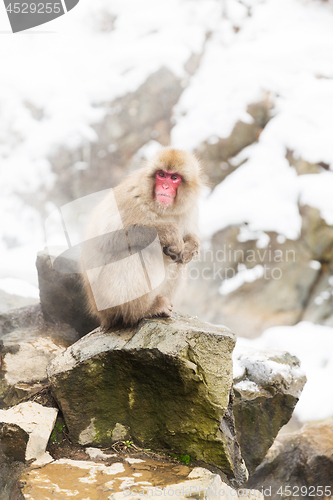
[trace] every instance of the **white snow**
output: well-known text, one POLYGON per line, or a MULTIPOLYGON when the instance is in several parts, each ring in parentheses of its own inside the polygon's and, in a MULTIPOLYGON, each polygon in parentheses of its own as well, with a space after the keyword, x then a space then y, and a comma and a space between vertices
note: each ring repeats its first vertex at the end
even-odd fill
POLYGON ((304 371, 300 367, 291 365, 281 362, 281 355, 285 351, 274 349, 269 349, 263 348, 242 339, 238 339, 233 354, 234 372, 233 376, 236 383, 235 387, 240 389, 247 390, 258 391, 260 386, 264 386, 267 384, 272 384, 276 387, 280 387, 299 398, 301 389, 305 381, 304 371))
POLYGON ((264 267, 261 265, 257 265, 251 269, 247 269, 245 265, 239 263, 238 267, 238 271, 236 275, 228 279, 223 281, 219 289, 220 295, 226 295, 236 290, 241 287, 245 283, 250 283, 260 278, 264 275, 264 267))
POLYGON ((319 270, 321 268, 321 264, 320 262, 315 260, 311 260, 309 264, 311 268, 315 270, 319 270))
POLYGON ((235 384, 234 383, 234 388, 244 391, 259 392, 260 392, 259 386, 254 382, 249 380, 243 380, 239 382, 235 384))
POLYGON ((137 463, 141 463, 145 461, 141 459, 130 458, 132 457, 128 457, 125 459, 128 463, 132 464, 137 463))
POLYGON ((53 465, 69 465, 72 467, 76 467, 82 469, 88 469, 94 471, 100 471, 104 474, 110 475, 114 475, 119 474, 125 471, 125 469, 122 463, 114 463, 109 466, 102 464, 97 463, 90 461, 84 461, 68 459, 59 459, 53 462, 53 465))
POLYGON ((250 231, 248 227, 244 225, 245 226, 240 226, 240 231, 236 239, 240 242, 244 242, 255 239, 258 240, 256 244, 257 248, 266 248, 270 242, 270 238, 267 234, 262 231, 250 231))
POLYGON ((150 159, 157 153, 161 150, 163 146, 158 142, 154 140, 151 140, 143 146, 137 151, 136 155, 140 160, 144 159, 148 160, 150 159))
MULTIPOLYGON (((307 381, 295 409, 295 415, 303 422, 325 419, 333 416, 333 391, 332 387, 333 373, 333 362, 332 358, 333 346, 333 328, 306 322, 301 322, 294 326, 282 326, 269 328, 258 339, 250 340, 241 338, 237 339, 237 349, 274 349, 287 351, 293 355, 297 356, 301 362, 301 369, 306 373, 307 381)), ((235 375, 240 376, 242 371, 238 366, 235 375)))
POLYGON ((118 455, 116 454, 108 454, 104 453, 101 449, 92 447, 87 447, 85 450, 85 452, 89 455, 92 460, 98 459, 107 460, 108 458, 115 457, 118 455))
POLYGON ((333 225, 333 172, 322 172, 321 174, 315 175, 304 175, 299 177, 299 182, 301 187, 300 192, 300 202, 301 204, 315 207, 320 210, 321 215, 329 225, 333 225))
MULTIPOLYGON (((233 224, 242 224, 247 221, 249 231, 275 231, 291 239, 297 238, 300 232, 301 220, 297 204, 299 196, 298 183, 298 178, 295 170, 290 167, 284 156, 284 150, 274 145, 264 144, 262 139, 257 145, 252 147, 251 158, 244 164, 231 174, 220 184, 216 187, 211 195, 205 199, 201 206, 200 219, 200 225, 204 236, 209 237, 217 231, 233 224)), ((268 124, 261 137, 266 133, 271 124, 268 124)))

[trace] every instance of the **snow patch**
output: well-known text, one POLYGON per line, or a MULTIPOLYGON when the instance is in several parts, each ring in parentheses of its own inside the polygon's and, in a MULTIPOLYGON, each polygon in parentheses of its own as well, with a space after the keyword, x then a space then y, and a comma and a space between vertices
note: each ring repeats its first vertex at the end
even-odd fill
POLYGON ((141 459, 130 458, 132 457, 128 457, 124 459, 126 460, 126 461, 131 464, 137 463, 141 463, 145 461, 141 459))
POLYGON ((234 385, 234 388, 239 390, 243 391, 260 392, 259 386, 255 382, 248 380, 242 380, 240 381, 234 385))
POLYGON ((301 363, 301 369, 306 373, 307 381, 295 409, 295 414, 301 422, 322 420, 333 416, 333 394, 331 382, 333 378, 333 362, 332 358, 333 346, 333 328, 326 326, 319 325, 303 321, 294 326, 278 326, 267 329, 259 338, 252 340, 239 338, 236 345, 236 352, 240 345, 246 346, 253 349, 275 349, 288 351, 291 354, 297 356, 301 363))
POLYGON ((245 283, 250 283, 255 281, 261 278, 264 274, 264 267, 261 265, 257 265, 251 269, 247 269, 245 265, 239 263, 238 268, 238 273, 233 277, 222 282, 222 284, 219 289, 219 293, 222 295, 227 295, 241 287, 245 283))
POLYGON ((89 455, 91 459, 99 459, 106 460, 109 458, 115 457, 118 455, 116 454, 108 454, 104 453, 101 449, 97 448, 89 447, 85 449, 85 452, 89 455))
POLYGON ((321 264, 320 262, 315 260, 311 260, 309 264, 312 269, 317 270, 321 269, 321 264))
POLYGON ((66 459, 60 459, 53 462, 53 465, 62 464, 66 465, 70 465, 72 467, 76 467, 82 469, 90 469, 94 471, 100 471, 108 475, 114 475, 125 472, 125 469, 122 463, 115 463, 109 466, 89 461, 85 461, 66 459))

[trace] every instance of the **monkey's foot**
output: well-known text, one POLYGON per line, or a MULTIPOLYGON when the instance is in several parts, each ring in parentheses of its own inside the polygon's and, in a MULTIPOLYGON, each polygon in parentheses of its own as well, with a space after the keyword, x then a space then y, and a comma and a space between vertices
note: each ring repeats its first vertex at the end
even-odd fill
POLYGON ((155 300, 151 309, 150 314, 152 316, 159 316, 170 317, 172 312, 173 305, 171 303, 168 298, 160 295, 158 295, 155 300))

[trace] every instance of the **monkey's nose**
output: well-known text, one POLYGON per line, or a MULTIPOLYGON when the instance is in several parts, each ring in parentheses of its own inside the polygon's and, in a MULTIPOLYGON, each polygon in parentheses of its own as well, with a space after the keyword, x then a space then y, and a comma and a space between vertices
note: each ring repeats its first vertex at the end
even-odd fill
POLYGON ((163 183, 162 187, 165 189, 168 189, 169 188, 168 184, 163 183))

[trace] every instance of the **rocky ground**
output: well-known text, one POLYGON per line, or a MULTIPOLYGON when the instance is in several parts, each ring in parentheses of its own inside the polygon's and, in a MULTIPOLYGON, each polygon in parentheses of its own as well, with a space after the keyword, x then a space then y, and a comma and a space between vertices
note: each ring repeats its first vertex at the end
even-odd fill
MULTIPOLYGON (((2 345, 0 430, 2 483, 2 498, 40 498, 47 487, 52 492, 84 495, 92 494, 90 482, 103 498, 122 493, 125 487, 154 486, 173 488, 170 484, 184 480, 198 489, 202 477, 224 489, 245 487, 248 476, 255 474, 281 427, 289 421, 306 379, 295 357, 279 351, 251 352, 245 349, 237 351, 233 370, 232 355, 236 338, 226 327, 217 327, 194 318, 174 313, 170 319, 143 320, 137 328, 117 329, 105 332, 99 328, 86 335, 77 333, 73 325, 83 324, 84 310, 81 294, 73 294, 77 303, 63 300, 70 292, 66 275, 56 280, 52 268, 46 264, 50 256, 42 252, 38 257, 41 303, 3 313, 0 318, 2 345), (49 302, 48 290, 55 287, 61 308, 49 302), (70 311, 78 311, 81 306, 81 320, 69 315, 70 311), (72 324, 64 323, 63 317, 69 319, 72 324), (205 467, 199 474, 196 467, 205 467), (200 475, 190 483, 195 474, 200 475)), ((75 291, 82 285, 78 273, 70 282, 75 291)))

